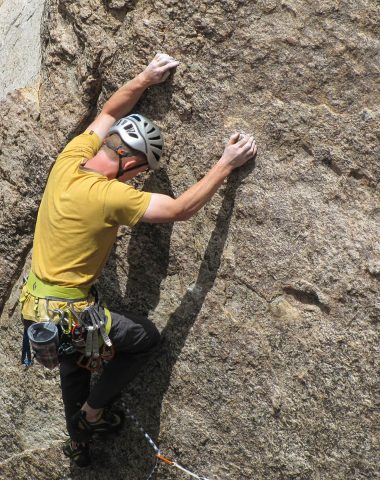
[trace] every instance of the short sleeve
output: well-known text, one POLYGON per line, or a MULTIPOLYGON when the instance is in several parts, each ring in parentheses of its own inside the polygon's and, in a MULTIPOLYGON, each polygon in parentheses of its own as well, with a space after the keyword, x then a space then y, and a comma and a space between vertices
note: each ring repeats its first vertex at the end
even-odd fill
POLYGON ((116 180, 111 180, 109 182, 105 199, 104 211, 105 215, 105 221, 111 224, 115 224, 133 226, 141 219, 149 205, 152 193, 139 191, 132 187, 116 180))
POLYGON ((94 157, 97 153, 101 147, 102 142, 98 135, 93 131, 85 131, 85 132, 77 136, 68 143, 64 149, 60 154, 57 159, 57 161, 73 158, 83 158, 90 159, 94 157))

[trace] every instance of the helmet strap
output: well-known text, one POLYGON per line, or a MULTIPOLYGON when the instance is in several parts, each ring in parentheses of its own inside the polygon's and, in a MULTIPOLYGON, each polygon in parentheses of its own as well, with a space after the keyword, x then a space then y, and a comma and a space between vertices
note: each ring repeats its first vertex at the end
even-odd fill
POLYGON ((124 173, 137 167, 130 168, 125 170, 122 166, 122 159, 124 158, 131 157, 135 157, 136 153, 129 151, 125 150, 122 144, 117 147, 114 147, 113 145, 108 142, 104 141, 103 144, 113 151, 118 155, 119 160, 119 164, 118 171, 115 178, 117 178, 121 177, 124 173))
MULTIPOLYGON (((141 164, 131 167, 124 169, 123 170, 123 174, 129 171, 131 171, 135 169, 137 169, 146 165, 148 166, 148 170, 149 170, 149 166, 148 162, 144 162, 146 163, 141 164)), ((117 176, 116 178, 118 178, 117 176)))

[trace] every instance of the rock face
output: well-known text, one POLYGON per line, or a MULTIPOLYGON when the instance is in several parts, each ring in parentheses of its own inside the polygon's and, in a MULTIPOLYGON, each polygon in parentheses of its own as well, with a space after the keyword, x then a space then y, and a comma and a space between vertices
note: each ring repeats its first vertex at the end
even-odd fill
POLYGON ((24 0, 5 0, 0 2, 0 47, 1 51, 0 62, 0 99, 4 98, 7 93, 19 88, 25 87, 35 82, 40 71, 41 56, 40 53, 40 26, 45 0, 40 0, 26 1, 24 0))
MULTIPOLYGON (((379 12, 371 0, 303 2, 296 0, 236 0, 212 1, 48 0, 43 14, 41 84, 39 89, 14 90, 0 105, 2 122, 0 152, 1 200, 1 280, 0 419, 2 424, 0 478, 39 479, 88 478, 71 469, 60 453, 63 425, 57 372, 48 372, 37 366, 25 372, 19 364, 21 330, 17 301, 21 275, 31 247, 35 217, 50 165, 67 140, 84 128, 114 90, 141 70, 158 50, 168 52, 182 61, 175 76, 167 83, 149 90, 136 109, 156 121, 165 131, 166 147, 165 167, 157 176, 144 177, 135 184, 149 190, 177 195, 201 177, 223 152, 223 143, 235 129, 254 133, 260 149, 254 166, 235 172, 209 204, 189 222, 165 226, 140 225, 131 231, 123 228, 100 284, 112 309, 131 309, 149 315, 162 330, 163 344, 154 361, 125 392, 123 398, 166 453, 171 454, 181 463, 213 480, 290 479, 376 479, 378 472, 375 426, 375 398, 380 307, 379 296, 379 96, 377 92, 379 12)), ((146 479, 154 463, 153 452, 133 424, 127 425, 119 438, 93 444, 95 465, 89 474, 94 479, 146 479)), ((157 479, 181 479, 187 476, 171 467, 160 466, 157 479)))

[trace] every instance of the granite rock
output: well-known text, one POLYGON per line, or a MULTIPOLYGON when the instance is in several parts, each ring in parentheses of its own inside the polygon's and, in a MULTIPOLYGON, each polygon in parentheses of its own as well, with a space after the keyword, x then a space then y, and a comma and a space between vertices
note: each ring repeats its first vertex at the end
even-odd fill
POLYGON ((32 84, 38 80, 41 65, 40 32, 41 17, 42 17, 45 0, 34 0, 25 2, 25 0, 4 0, 0 2, 0 47, 1 51, 0 62, 0 99, 3 99, 7 93, 19 88, 23 88, 32 84))
MULTIPOLYGON (((77 473, 62 456, 59 447, 64 438, 58 374, 35 366, 26 372, 19 363, 21 330, 17 300, 23 270, 27 270, 36 213, 50 166, 66 142, 84 129, 112 92, 142 69, 157 51, 166 51, 181 61, 175 75, 165 84, 150 89, 135 108, 161 125, 166 139, 165 167, 158 175, 142 177, 134 184, 147 190, 178 195, 203 175, 222 153, 225 141, 234 130, 253 132, 260 147, 255 163, 236 172, 197 216, 186 222, 162 226, 141 224, 133 229, 122 228, 100 284, 111 309, 130 309, 148 315, 162 331, 163 343, 155 358, 124 393, 122 401, 130 407, 166 453, 210 480, 295 479, 361 480, 378 477, 375 394, 378 368, 379 288, 379 96, 378 91, 379 9, 372 0, 303 2, 299 0, 198 0, 194 2, 171 0, 47 0, 41 29, 42 61, 39 85, 14 91, 0 103, 1 259, 0 419, 2 424, 0 478, 51 480, 78 478, 146 479, 154 463, 153 452, 134 425, 129 423, 118 438, 93 444, 95 466, 88 473, 77 473)), ((161 465, 157 479, 185 479, 180 471, 161 465)))

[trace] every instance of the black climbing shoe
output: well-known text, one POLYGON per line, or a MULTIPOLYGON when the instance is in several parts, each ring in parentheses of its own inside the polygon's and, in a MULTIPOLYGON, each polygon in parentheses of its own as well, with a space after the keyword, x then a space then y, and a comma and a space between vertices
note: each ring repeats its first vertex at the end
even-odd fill
POLYGON ((105 408, 100 418, 95 422, 89 422, 86 418, 86 412, 80 410, 73 415, 70 421, 71 427, 75 433, 75 438, 81 442, 87 442, 95 434, 117 433, 122 427, 124 422, 124 413, 121 411, 110 410, 105 408))
POLYGON ((69 458, 79 467, 88 467, 91 463, 91 459, 89 453, 89 445, 86 443, 77 443, 75 447, 74 447, 70 438, 65 442, 63 448, 63 452, 65 456, 69 458))

